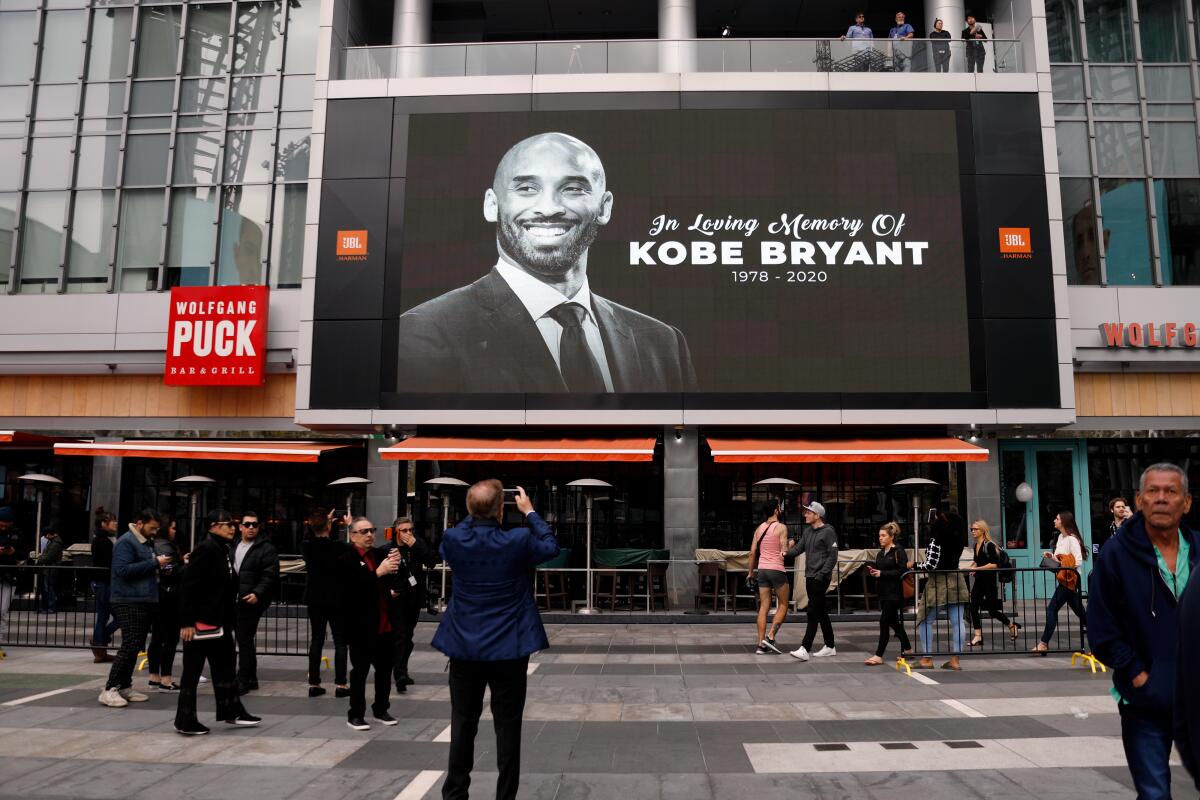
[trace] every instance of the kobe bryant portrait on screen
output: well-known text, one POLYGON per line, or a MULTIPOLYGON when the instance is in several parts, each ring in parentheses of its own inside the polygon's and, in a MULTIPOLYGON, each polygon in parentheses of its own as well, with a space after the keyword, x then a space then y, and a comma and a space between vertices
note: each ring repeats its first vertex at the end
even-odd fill
POLYGON ((498 259, 489 271, 475 282, 445 293, 403 313, 399 320, 399 383, 411 392, 554 393, 571 392, 604 393, 682 392, 693 389, 695 377, 686 339, 677 328, 595 294, 588 285, 589 248, 613 215, 614 195, 607 188, 605 170, 598 154, 585 142, 561 132, 544 132, 515 143, 500 160, 491 185, 483 194, 483 218, 495 224, 498 259))

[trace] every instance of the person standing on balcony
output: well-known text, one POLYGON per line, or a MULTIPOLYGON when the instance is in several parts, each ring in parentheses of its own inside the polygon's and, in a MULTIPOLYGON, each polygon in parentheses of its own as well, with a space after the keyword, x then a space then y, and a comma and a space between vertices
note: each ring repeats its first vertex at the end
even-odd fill
POLYGON ((91 643, 94 663, 107 663, 113 660, 106 650, 113 634, 118 628, 115 617, 111 623, 110 586, 113 548, 116 541, 117 521, 116 515, 101 507, 95 510, 96 529, 92 541, 92 555, 93 577, 91 584, 96 606, 96 612, 91 643))
POLYGON ((974 14, 967 14, 966 19, 966 26, 962 32, 962 39, 967 40, 966 48, 967 72, 983 73, 986 52, 984 43, 988 38, 982 27, 977 22, 974 14))
POLYGON ((852 44, 852 55, 855 61, 855 71, 870 71, 870 60, 869 55, 872 49, 871 41, 874 37, 873 30, 865 25, 865 14, 861 11, 856 13, 854 24, 850 26, 845 34, 839 38, 843 41, 848 39, 854 40, 852 44))
POLYGON ((905 21, 906 17, 905 12, 898 12, 895 17, 895 24, 889 31, 888 37, 892 46, 893 72, 906 72, 911 71, 912 41, 915 35, 913 27, 905 21))
POLYGON ((932 45, 932 53, 935 72, 940 73, 948 73, 951 56, 950 33, 944 29, 944 21, 939 18, 934 21, 934 30, 929 33, 929 38, 933 40, 932 45))

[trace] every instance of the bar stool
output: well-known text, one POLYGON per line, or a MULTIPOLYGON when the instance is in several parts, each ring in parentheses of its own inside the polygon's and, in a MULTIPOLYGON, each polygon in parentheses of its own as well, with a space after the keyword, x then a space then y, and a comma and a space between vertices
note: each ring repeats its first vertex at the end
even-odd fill
POLYGON ((728 602, 727 583, 720 564, 714 561, 707 561, 698 563, 698 591, 694 598, 694 608, 699 609, 701 600, 712 599, 712 609, 715 613, 718 609, 718 602, 723 598, 727 608, 728 602))

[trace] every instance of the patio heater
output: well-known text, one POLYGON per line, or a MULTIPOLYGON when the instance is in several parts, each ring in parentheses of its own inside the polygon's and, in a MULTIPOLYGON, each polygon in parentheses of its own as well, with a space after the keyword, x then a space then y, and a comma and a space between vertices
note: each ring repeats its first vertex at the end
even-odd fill
POLYGON ((35 551, 37 555, 41 555, 42 520, 43 514, 44 490, 49 487, 62 484, 61 480, 51 475, 36 473, 30 473, 19 477, 17 480, 31 484, 35 487, 37 502, 35 540, 35 551))
POLYGON ((354 476, 347 476, 333 481, 327 484, 327 487, 333 487, 342 486, 347 487, 346 504, 346 516, 352 516, 352 503, 355 487, 368 485, 374 482, 370 479, 354 476))
POLYGON ((189 551, 195 548, 195 533, 197 520, 198 502, 201 493, 206 486, 215 483, 214 479, 201 475, 192 475, 174 479, 172 483, 188 490, 189 494, 189 551))
POLYGON ((903 479, 892 484, 894 488, 910 492, 912 501, 913 525, 913 541, 914 561, 919 560, 919 521, 921 493, 925 490, 941 487, 936 481, 924 478, 915 477, 903 479))
POLYGON ((584 478, 566 483, 567 486, 580 488, 584 491, 586 514, 586 602, 585 606, 576 611, 581 614, 592 615, 600 613, 593 603, 592 534, 592 519, 594 498, 591 490, 602 488, 612 488, 611 483, 598 479, 584 478))
POLYGON ((790 487, 797 487, 801 485, 793 480, 781 477, 772 477, 756 481, 754 486, 777 486, 784 487, 779 492, 778 497, 782 500, 786 495, 786 493, 790 487))
MULTIPOLYGON (((449 490, 455 487, 466 487, 470 485, 459 479, 447 476, 441 476, 426 480, 423 484, 439 492, 441 496, 442 506, 442 529, 443 535, 448 526, 448 521, 450 501, 449 490)), ((440 565, 441 575, 441 587, 438 605, 439 613, 444 612, 446 607, 446 584, 447 566, 443 558, 440 565)))

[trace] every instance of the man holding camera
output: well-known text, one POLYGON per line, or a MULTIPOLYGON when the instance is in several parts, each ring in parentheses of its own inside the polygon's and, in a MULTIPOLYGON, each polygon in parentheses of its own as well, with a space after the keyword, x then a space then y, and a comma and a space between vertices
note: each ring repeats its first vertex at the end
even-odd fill
POLYGON ((529 655, 549 645, 533 596, 531 574, 536 565, 559 555, 559 546, 549 525, 537 514, 522 488, 515 489, 515 504, 529 526, 503 530, 504 490, 499 480, 491 479, 474 484, 467 493, 468 517, 444 533, 440 551, 454 575, 454 592, 432 644, 450 659, 451 737, 447 776, 441 793, 446 800, 467 799, 474 756, 474 744, 486 689, 490 688, 499 775, 496 796, 498 800, 516 799, 519 787, 521 726, 525 702, 529 655))

